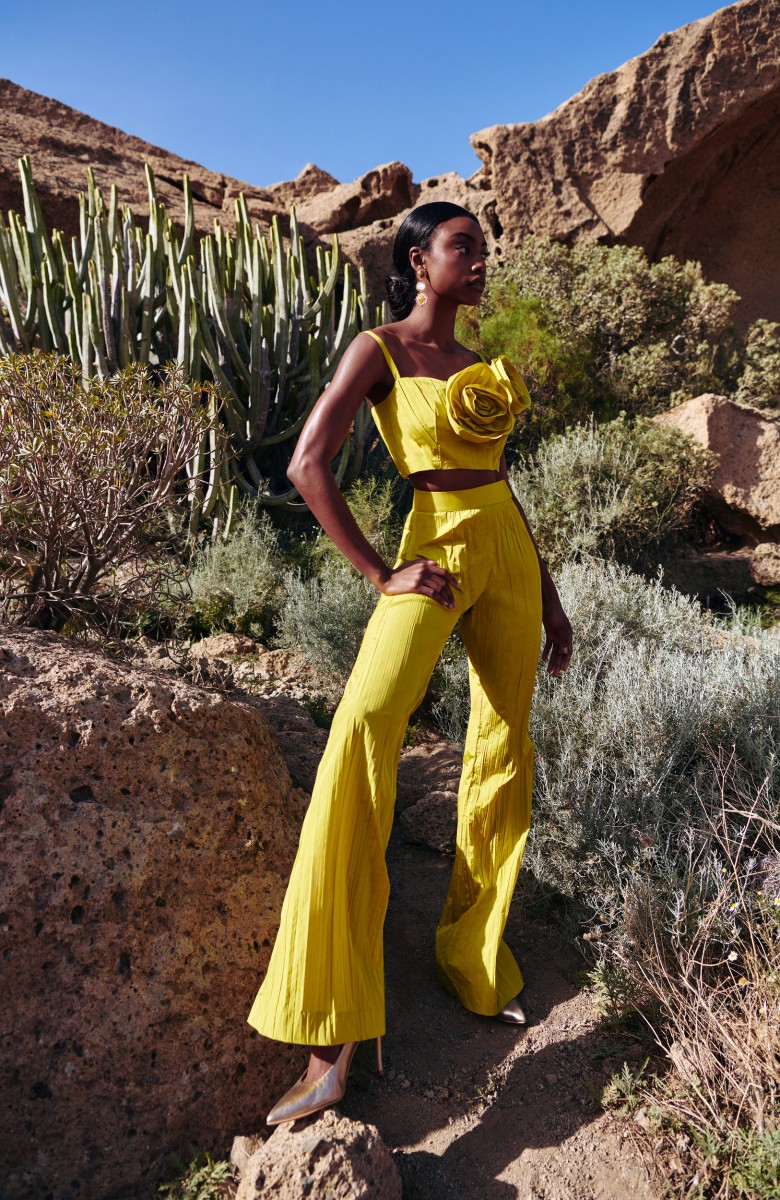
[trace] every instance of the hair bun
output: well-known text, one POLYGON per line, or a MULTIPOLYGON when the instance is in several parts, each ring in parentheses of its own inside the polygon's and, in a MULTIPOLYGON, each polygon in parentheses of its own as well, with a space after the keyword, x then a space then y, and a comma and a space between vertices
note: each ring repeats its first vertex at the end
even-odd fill
POLYGON ((392 271, 385 277, 385 287, 393 320, 403 319, 411 310, 415 289, 415 275, 410 266, 408 273, 402 274, 396 271, 392 271))

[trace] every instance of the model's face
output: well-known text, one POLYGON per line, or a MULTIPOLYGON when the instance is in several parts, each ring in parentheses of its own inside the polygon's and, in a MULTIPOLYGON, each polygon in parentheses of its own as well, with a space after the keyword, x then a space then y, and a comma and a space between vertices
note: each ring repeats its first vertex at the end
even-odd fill
POLYGON ((416 246, 410 253, 410 260, 418 272, 423 268, 432 293, 445 296, 459 304, 478 304, 485 286, 488 247, 480 226, 477 221, 467 217, 455 217, 442 223, 435 228, 428 250, 421 250, 416 246))

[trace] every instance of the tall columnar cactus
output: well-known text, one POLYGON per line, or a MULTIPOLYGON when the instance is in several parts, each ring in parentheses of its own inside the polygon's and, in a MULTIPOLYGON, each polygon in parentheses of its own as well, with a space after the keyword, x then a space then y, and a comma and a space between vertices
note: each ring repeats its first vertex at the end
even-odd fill
MULTIPOLYGON (((80 194, 80 231, 69 243, 58 229, 49 233, 36 195, 29 157, 20 159, 25 214, 0 215, 0 355, 39 348, 69 355, 88 379, 95 373, 104 378, 132 362, 154 365, 177 360, 194 379, 213 378, 223 397, 222 415, 231 455, 220 454, 213 430, 190 465, 193 532, 204 519, 224 524, 241 493, 254 496, 265 506, 304 507, 284 477, 295 440, 319 394, 332 378, 344 350, 358 330, 371 325, 364 272, 360 270, 356 287, 351 264, 340 267, 338 240, 334 233, 331 250, 316 248, 316 275, 310 274, 294 207, 290 211, 290 238, 285 246, 278 217, 274 216, 268 237, 252 222, 243 194, 236 200, 236 234, 229 233, 219 224, 196 244, 192 195, 188 177, 184 177, 185 221, 179 232, 156 195, 153 172, 146 166, 150 213, 144 231, 112 186, 107 204, 89 169, 86 193, 80 194)), ((340 483, 359 472, 368 428, 368 411, 363 404, 333 470, 340 483)))

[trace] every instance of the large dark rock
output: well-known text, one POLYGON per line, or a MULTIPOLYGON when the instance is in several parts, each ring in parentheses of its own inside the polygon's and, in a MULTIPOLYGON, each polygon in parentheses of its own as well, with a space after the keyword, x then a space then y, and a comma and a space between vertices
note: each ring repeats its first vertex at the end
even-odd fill
POLYGON ((257 1037, 245 1019, 267 965, 307 796, 294 788, 271 731, 257 708, 149 669, 128 665, 52 634, 0 628, 0 902, 2 934, 0 1081, 4 1110, 0 1138, 3 1167, 2 1196, 93 1200, 146 1195, 170 1152, 187 1153, 191 1144, 223 1152, 238 1128, 256 1127, 302 1065, 303 1051, 257 1037))

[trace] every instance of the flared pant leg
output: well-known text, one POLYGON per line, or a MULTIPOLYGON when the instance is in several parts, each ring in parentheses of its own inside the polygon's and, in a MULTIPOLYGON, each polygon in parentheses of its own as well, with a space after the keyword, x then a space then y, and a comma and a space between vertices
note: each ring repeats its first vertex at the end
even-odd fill
POLYGON ((445 910, 437 931, 437 961, 441 981, 475 1012, 494 1013, 523 986, 519 971, 502 936, 529 826, 533 751, 526 729, 539 649, 541 613, 539 571, 534 547, 505 483, 495 483, 469 492, 417 494, 396 563, 423 555, 448 568, 460 582, 455 609, 448 610, 429 597, 412 594, 380 597, 334 720, 307 811, 268 970, 247 1020, 263 1035, 289 1042, 324 1046, 374 1037, 385 1032, 383 928, 389 889, 385 857, 393 816, 398 758, 409 717, 421 701, 434 666, 458 618, 470 658, 472 704, 459 797, 457 854, 445 910))
POLYGON ((534 751, 527 727, 537 668, 541 636, 541 592, 538 562, 534 546, 516 507, 507 507, 490 540, 494 560, 489 579, 474 605, 461 619, 460 631, 469 655, 471 706, 458 799, 456 856, 444 909, 436 934, 437 978, 471 1011, 492 1016, 523 988, 522 972, 502 937, 530 826, 534 751))
POLYGON ((433 669, 459 614, 424 595, 381 596, 368 624, 356 662, 335 716, 304 821, 268 971, 247 1020, 263 1035, 295 1044, 330 1045, 380 1036, 385 1030, 383 927, 389 892, 385 855, 393 818, 398 760, 409 717, 421 701, 433 669))

